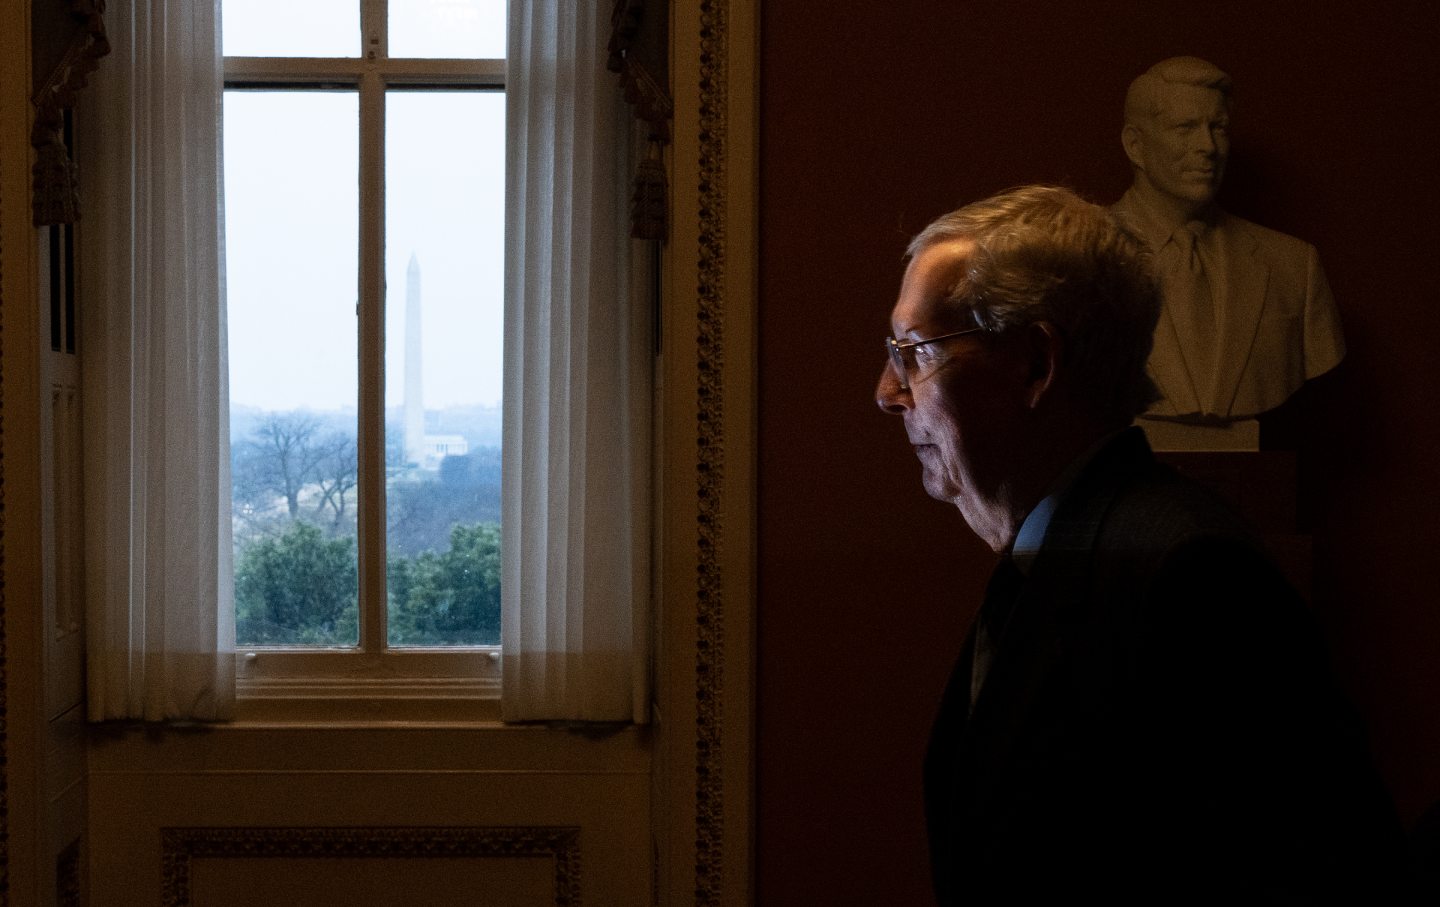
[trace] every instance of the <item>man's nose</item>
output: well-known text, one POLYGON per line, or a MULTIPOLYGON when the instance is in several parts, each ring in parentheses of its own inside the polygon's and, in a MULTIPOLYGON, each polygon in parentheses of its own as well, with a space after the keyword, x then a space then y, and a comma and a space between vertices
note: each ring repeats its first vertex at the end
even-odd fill
POLYGON ((875 397, 877 405, 885 412, 900 415, 911 408, 911 399, 909 391, 902 388, 892 363, 887 362, 882 369, 876 388, 875 397))

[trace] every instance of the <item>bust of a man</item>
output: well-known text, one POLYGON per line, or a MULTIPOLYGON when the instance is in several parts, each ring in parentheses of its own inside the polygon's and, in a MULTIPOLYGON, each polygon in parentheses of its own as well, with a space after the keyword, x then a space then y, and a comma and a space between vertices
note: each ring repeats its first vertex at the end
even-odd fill
POLYGON ((1164 397, 1143 417, 1217 427, 1253 417, 1279 406, 1306 381, 1333 368, 1343 358, 1344 346, 1337 310, 1313 245, 1228 214, 1215 204, 1230 152, 1230 77, 1213 65, 1191 56, 1164 60, 1133 81, 1126 98, 1122 142, 1133 171, 1133 184, 1111 211, 1150 247, 1165 297, 1150 363, 1151 374, 1164 397))

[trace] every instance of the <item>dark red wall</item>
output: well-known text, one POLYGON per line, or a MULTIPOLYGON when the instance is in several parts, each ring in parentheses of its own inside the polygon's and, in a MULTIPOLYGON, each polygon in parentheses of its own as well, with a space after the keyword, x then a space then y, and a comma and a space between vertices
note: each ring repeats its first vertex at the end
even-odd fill
POLYGON ((879 412, 871 398, 907 238, 939 213, 1014 184, 1057 181, 1109 203, 1129 184, 1118 140, 1121 101, 1130 79, 1163 57, 1189 53, 1214 61, 1235 78, 1235 149, 1223 200, 1232 211, 1316 243, 1342 310, 1351 352, 1338 372, 1308 389, 1297 411, 1302 508, 1317 543, 1315 602, 1350 690, 1366 715, 1383 770, 1408 822, 1440 795, 1440 432, 1433 399, 1440 380, 1440 179, 1436 15, 1428 2, 1331 3, 1063 2, 852 2, 762 4, 761 261, 760 302, 758 890, 761 904, 924 904, 928 898, 918 771, 931 714, 992 561, 951 509, 926 499, 898 421, 879 412))

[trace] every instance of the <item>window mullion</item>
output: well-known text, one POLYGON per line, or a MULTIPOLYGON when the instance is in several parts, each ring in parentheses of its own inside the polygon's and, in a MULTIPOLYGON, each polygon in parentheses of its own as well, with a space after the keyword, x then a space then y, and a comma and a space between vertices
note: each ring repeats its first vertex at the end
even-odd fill
POLYGON ((385 111, 384 85, 378 72, 371 67, 362 78, 360 89, 360 230, 359 373, 360 381, 358 434, 360 487, 358 522, 361 648, 370 653, 383 652, 386 642, 385 533, 384 339, 384 133, 385 111))
POLYGON ((363 39, 362 57, 369 63, 381 63, 388 59, 388 0, 362 0, 361 10, 363 39))
POLYGON ((252 84, 275 83, 281 85, 310 83, 321 84, 355 84, 361 73, 363 64, 360 60, 341 58, 312 58, 226 57, 224 65, 226 83, 252 84))

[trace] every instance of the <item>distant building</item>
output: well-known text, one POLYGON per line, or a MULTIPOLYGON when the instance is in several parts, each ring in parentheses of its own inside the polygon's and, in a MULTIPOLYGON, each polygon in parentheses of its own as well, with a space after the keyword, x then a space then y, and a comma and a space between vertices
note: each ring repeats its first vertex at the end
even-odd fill
POLYGON ((463 435, 445 434, 443 435, 424 435, 422 454, 415 462, 423 469, 434 471, 439 469, 441 461, 448 456, 464 456, 470 451, 468 442, 463 435))

